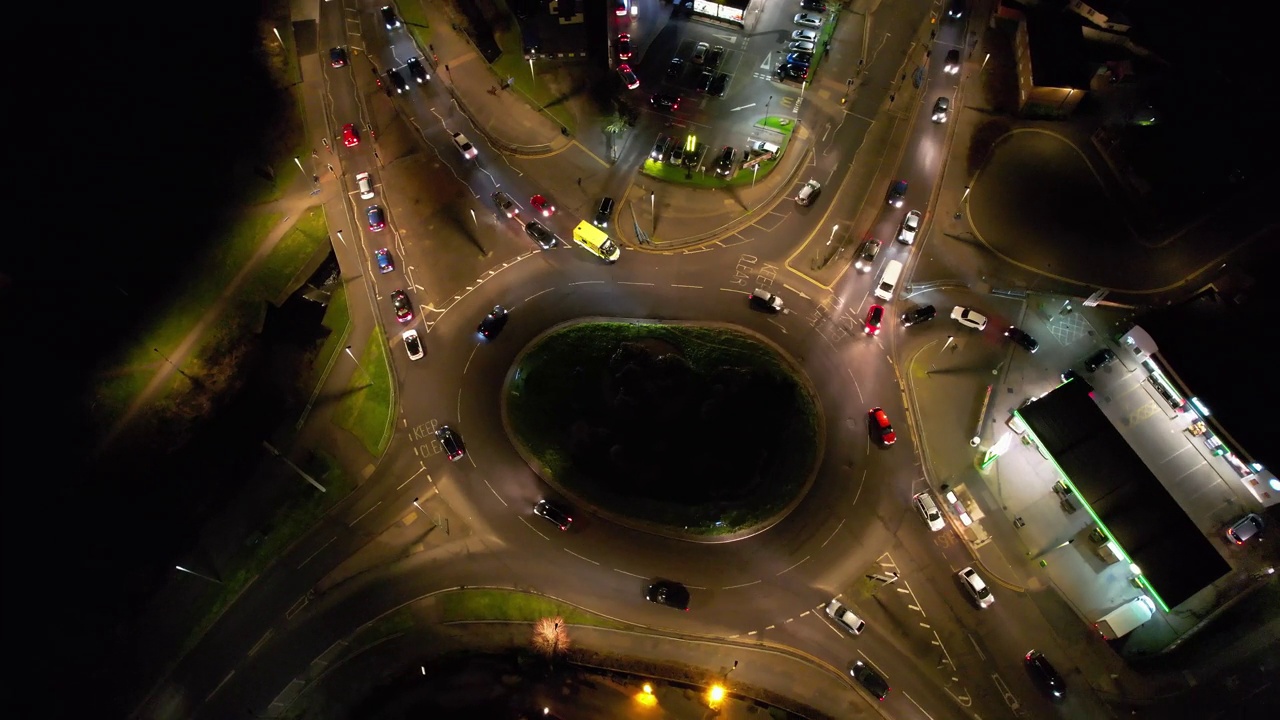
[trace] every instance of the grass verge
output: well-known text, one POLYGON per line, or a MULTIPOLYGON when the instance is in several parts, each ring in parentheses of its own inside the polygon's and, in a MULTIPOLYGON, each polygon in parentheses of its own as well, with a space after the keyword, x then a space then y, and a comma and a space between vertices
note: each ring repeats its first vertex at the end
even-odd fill
POLYGON ((544 617, 563 617, 566 623, 618 629, 629 629, 628 625, 546 597, 517 591, 482 589, 467 589, 441 595, 441 617, 444 622, 467 620, 534 621, 544 617))
MULTIPOLYGON (((712 173, 697 171, 687 172, 686 168, 675 166, 663 161, 645 159, 641 170, 643 174, 669 183, 697 187, 714 188, 737 187, 745 185, 751 185, 768 176, 780 161, 779 156, 759 164, 759 170, 754 172, 748 169, 740 169, 727 179, 719 177, 712 173)), ((785 150, 795 127, 794 121, 781 116, 768 116, 756 122, 756 126, 774 130, 784 135, 783 139, 777 144, 785 150)), ((713 149, 706 149, 708 154, 714 155, 713 149)), ((708 160, 704 157, 702 161, 704 165, 708 160)))
POLYGON ((313 363, 309 382, 306 387, 308 393, 322 383, 329 373, 334 358, 345 346, 350 324, 350 315, 345 287, 340 283, 330 297, 322 325, 330 331, 318 352, 313 363))
MULTIPOLYGON (((528 98, 536 108, 548 113, 558 122, 572 133, 576 130, 572 115, 559 103, 562 99, 535 74, 531 74, 530 65, 523 53, 523 45, 518 26, 513 19, 505 29, 495 29, 495 39, 503 52, 491 66, 499 79, 514 78, 514 87, 528 98)), ((553 62, 544 59, 543 63, 553 62)))
MULTIPOLYGON (((107 363, 93 391, 95 416, 108 423, 120 418, 165 361, 159 355, 170 356, 253 256, 265 238, 281 219, 279 213, 255 213, 232 226, 219 246, 201 261, 192 264, 188 281, 179 285, 181 292, 167 302, 157 303, 158 310, 150 319, 150 324, 139 330, 137 343, 121 350, 114 360, 107 363)), ((181 368, 190 374, 202 363, 199 357, 191 357, 181 368)))
POLYGON ((385 340, 379 332, 370 336, 344 398, 335 410, 333 418, 336 424, 353 433, 372 455, 379 457, 390 441, 391 407, 391 381, 388 355, 385 340))
POLYGON ((246 547, 240 554, 229 561, 224 581, 200 621, 194 625, 183 646, 183 655, 195 645, 226 608, 252 580, 261 573, 290 546, 307 532, 331 508, 346 497, 354 488, 354 484, 348 479, 332 457, 318 453, 302 466, 305 471, 327 488, 326 493, 320 493, 299 479, 298 490, 291 500, 277 511, 260 542, 246 547))

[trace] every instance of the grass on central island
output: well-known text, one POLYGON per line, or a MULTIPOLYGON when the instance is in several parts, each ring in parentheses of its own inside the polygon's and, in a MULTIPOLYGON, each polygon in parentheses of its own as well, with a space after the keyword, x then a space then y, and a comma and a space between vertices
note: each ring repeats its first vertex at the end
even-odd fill
POLYGON ((524 356, 508 390, 508 414, 515 436, 560 487, 608 512, 696 534, 715 535, 732 533, 762 522, 785 508, 802 489, 817 457, 817 411, 813 400, 792 369, 770 348, 742 332, 716 327, 604 322, 573 325, 546 336, 524 356))

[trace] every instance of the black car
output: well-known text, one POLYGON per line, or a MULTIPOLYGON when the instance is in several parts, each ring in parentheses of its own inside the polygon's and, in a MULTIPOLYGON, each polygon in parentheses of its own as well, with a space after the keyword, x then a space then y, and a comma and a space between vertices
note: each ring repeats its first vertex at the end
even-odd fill
POLYGON ((725 50, 722 46, 714 46, 709 53, 704 61, 704 65, 711 69, 717 68, 724 56, 725 50))
POLYGON ((727 73, 718 73, 715 78, 711 83, 708 89, 708 94, 719 97, 723 97, 726 91, 728 79, 727 73))
POLYGON ((1005 331, 1005 336, 1010 338, 1011 340, 1031 353, 1035 353, 1038 349, 1039 345, 1037 340, 1024 331, 1014 326, 1012 326, 1005 331))
POLYGON ((610 197, 604 197, 601 201, 595 218, 593 224, 599 227, 607 227, 614 208, 614 200, 610 197))
POLYGON ((508 316, 508 311, 502 306, 498 305, 493 308, 479 324, 477 331, 480 335, 486 338, 492 338, 499 334, 507 322, 508 316))
POLYGON ((714 78, 714 74, 710 71, 702 71, 700 74, 696 84, 696 88, 697 92, 706 93, 709 89, 711 83, 714 78))
POLYGON ((1036 683, 1047 693, 1056 698, 1062 698, 1065 694, 1065 684, 1062 678, 1044 656, 1040 652, 1033 649, 1026 654, 1025 661, 1029 672, 1036 683))
POLYGON ((1107 348, 1103 348, 1090 356, 1084 361, 1086 371, 1092 373, 1116 360, 1115 354, 1107 348))
POLYGON ((879 700, 883 700, 891 690, 886 680, 870 666, 859 660, 854 665, 850 670, 850 674, 879 700))
POLYGON ((559 527, 562 531, 566 530, 571 526, 573 519, 559 507, 546 500, 541 500, 533 508, 534 513, 546 519, 559 527))
POLYGON ((397 70, 393 69, 388 71, 388 76, 394 89, 397 94, 405 92, 408 88, 406 81, 397 70))
POLYGON ((673 111, 679 109, 680 97, 676 95, 664 93, 659 93, 651 96, 649 102, 651 107, 658 110, 673 111))
POLYGON ((343 67, 347 65, 347 54, 345 48, 341 47, 334 47, 329 50, 331 65, 332 67, 337 68, 343 67))
POLYGON ((396 15, 395 10, 390 6, 383 6, 380 10, 381 16, 387 29, 392 29, 400 27, 401 23, 400 19, 396 15))
POLYGON ((785 80, 789 79, 794 80, 803 80, 807 78, 808 70, 807 66, 797 64, 788 62, 779 66, 777 73, 781 79, 785 80))
POLYGON ((666 73, 667 77, 677 79, 682 75, 684 67, 684 59, 673 57, 669 62, 666 73))
POLYGON ((734 147, 730 146, 724 146, 717 157, 715 164, 715 171, 718 176, 727 178, 734 174, 735 169, 736 151, 734 147))
POLYGON ((689 601, 690 595, 688 591, 682 584, 673 581, 661 580, 649 586, 646 591, 645 598, 651 602, 664 605, 685 611, 689 611, 689 601))
POLYGON ((436 430, 436 436, 440 441, 448 457, 452 461, 456 461, 462 458, 465 454, 465 446, 461 437, 449 426, 445 425, 436 430))
POLYGON ((557 237, 545 226, 535 220, 528 223, 525 226, 526 233, 543 249, 549 249, 557 245, 557 237))
POLYGON ((801 5, 802 9, 815 11, 816 12, 825 12, 827 8, 826 4, 820 0, 801 0, 801 5))
POLYGON ((962 18, 966 10, 966 4, 965 0, 951 0, 947 13, 947 16, 952 19, 958 19, 962 18))
POLYGON ((936 309, 931 305, 926 305, 906 312, 901 317, 902 324, 907 327, 929 321, 936 317, 936 309))
POLYGON ((417 56, 408 60, 407 64, 410 74, 417 83, 422 84, 429 80, 430 76, 425 67, 417 56))

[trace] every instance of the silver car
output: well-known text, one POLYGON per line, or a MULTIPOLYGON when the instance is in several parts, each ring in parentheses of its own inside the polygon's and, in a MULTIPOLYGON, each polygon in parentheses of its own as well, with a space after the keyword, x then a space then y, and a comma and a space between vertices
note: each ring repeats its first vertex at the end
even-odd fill
POLYGON ((832 599, 828 604, 825 609, 826 614, 850 633, 856 636, 860 634, 865 627, 865 622, 836 599, 832 599))

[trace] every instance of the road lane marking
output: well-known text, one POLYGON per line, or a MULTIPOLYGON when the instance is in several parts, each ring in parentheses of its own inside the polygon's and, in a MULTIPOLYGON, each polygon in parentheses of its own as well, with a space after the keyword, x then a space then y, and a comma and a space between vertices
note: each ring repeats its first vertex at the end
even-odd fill
POLYGON ((776 573, 776 576, 779 576, 797 567, 804 562, 808 560, 810 556, 806 556, 805 558, 780 572, 776 573))
POLYGON ((645 576, 638 575, 621 569, 614 568, 614 571, 618 572, 622 574, 641 579, 647 580, 648 578, 645 576))
POLYGON ((751 582, 733 586, 729 586, 720 588, 724 590, 731 589, 736 589, 746 587, 757 584, 761 582, 761 580, 757 580, 751 582))
POLYGON ((508 507, 508 504, 505 502, 488 481, 487 479, 484 479, 485 484, 497 498, 505 506, 503 507, 508 507))
POLYGON ((565 551, 574 556, 596 565, 599 567, 600 563, 580 555, 566 548, 565 547, 565 551))
POLYGON ((842 519, 840 523, 827 539, 828 540, 824 541, 820 547, 825 547, 842 527, 845 522, 845 519, 842 519))
POLYGON ((326 547, 336 539, 336 535, 327 541, 322 546, 309 556, 300 564, 298 565, 296 569, 300 569, 318 554, 326 547))
POLYGON ((547 292, 554 290, 554 288, 546 288, 533 295, 526 298, 521 304, 526 304, 533 299, 547 292))
POLYGON ((617 284, 629 285, 642 286, 653 286, 653 283, 645 282, 637 282, 621 281, 617 281, 617 284))
POLYGON ((702 286, 677 284, 672 284, 671 287, 687 288, 696 289, 702 289, 702 286))
POLYGON ((570 286, 585 284, 602 284, 605 282, 602 280, 591 280, 587 281, 580 281, 569 283, 570 286))
POLYGON ((549 540, 549 538, 541 533, 540 531, 531 524, 522 516, 516 516, 527 526, 536 533, 541 536, 545 540, 549 540))
POLYGON ((381 501, 379 501, 372 506, 349 524, 348 527, 352 527, 368 514, 381 504, 381 501))

